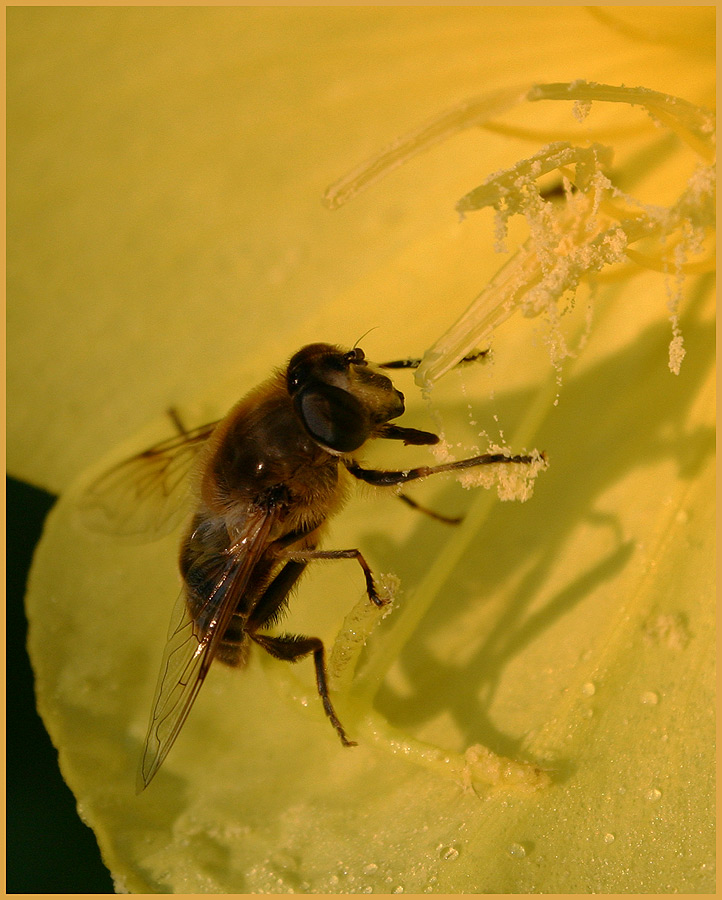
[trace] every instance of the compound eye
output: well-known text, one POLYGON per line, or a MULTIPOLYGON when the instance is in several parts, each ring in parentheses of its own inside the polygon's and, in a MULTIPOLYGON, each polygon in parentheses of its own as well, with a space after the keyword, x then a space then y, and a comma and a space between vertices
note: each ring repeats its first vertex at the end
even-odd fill
POLYGON ((341 453, 347 453, 359 448, 368 439, 371 429, 368 414, 361 403, 357 399, 347 392, 328 384, 317 384, 299 393, 295 400, 296 409, 309 434, 321 445, 341 453))

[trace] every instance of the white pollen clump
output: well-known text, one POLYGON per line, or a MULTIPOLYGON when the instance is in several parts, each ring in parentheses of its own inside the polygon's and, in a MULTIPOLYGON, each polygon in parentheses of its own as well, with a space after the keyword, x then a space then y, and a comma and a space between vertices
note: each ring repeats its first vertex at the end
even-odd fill
MULTIPOLYGON (((532 496, 535 479, 539 473, 548 467, 547 461, 539 451, 535 450, 528 454, 532 457, 532 463, 497 463, 472 469, 462 470, 457 474, 457 478, 462 487, 469 489, 480 487, 489 489, 496 485, 497 493, 500 500, 525 502, 532 496)), ((497 448, 490 452, 505 452, 497 448)))

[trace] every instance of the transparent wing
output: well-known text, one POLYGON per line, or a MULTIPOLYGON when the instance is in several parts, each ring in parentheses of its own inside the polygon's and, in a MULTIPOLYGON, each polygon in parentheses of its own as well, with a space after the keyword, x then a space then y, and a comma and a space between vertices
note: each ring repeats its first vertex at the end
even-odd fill
MULTIPOLYGON (((241 601, 259 557, 267 545, 268 536, 273 520, 273 515, 260 511, 248 517, 244 531, 234 545, 238 549, 218 558, 209 595, 191 615, 186 588, 181 592, 172 614, 167 643, 162 661, 145 744, 137 776, 137 791, 142 791, 156 774, 183 726, 231 619, 241 601)), ((203 568, 201 582, 208 582, 209 560, 203 559, 198 565, 203 568)), ((193 583, 195 574, 192 568, 186 573, 187 582, 193 583)))
POLYGON ((157 536, 168 533, 178 524, 186 512, 185 503, 189 494, 189 471, 218 423, 212 422, 181 435, 161 442, 109 469, 87 487, 78 504, 83 523, 92 530, 119 535, 151 534, 157 536))

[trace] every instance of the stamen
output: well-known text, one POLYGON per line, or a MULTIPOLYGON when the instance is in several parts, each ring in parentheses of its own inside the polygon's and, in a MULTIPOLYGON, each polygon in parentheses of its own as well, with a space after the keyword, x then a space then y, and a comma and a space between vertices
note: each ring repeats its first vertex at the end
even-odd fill
MULTIPOLYGON (((551 364, 557 368, 570 353, 559 325, 561 301, 574 293, 582 281, 622 277, 633 270, 628 263, 659 269, 677 279, 672 295, 677 298, 670 308, 673 334, 669 365, 678 372, 681 342, 676 310, 684 274, 706 269, 712 256, 695 261, 714 226, 714 113, 682 99, 641 87, 614 86, 582 81, 537 85, 527 89, 509 89, 473 99, 446 112, 399 140, 328 189, 324 200, 332 209, 416 154, 466 128, 478 127, 535 138, 539 133, 491 122, 492 118, 523 102, 571 100, 577 118, 585 118, 593 102, 610 102, 642 107, 655 122, 665 125, 704 160, 672 207, 646 205, 619 190, 613 183, 612 149, 595 142, 579 147, 568 141, 553 141, 531 157, 491 176, 456 204, 461 215, 490 206, 496 210, 495 229, 497 251, 503 251, 510 216, 523 214, 531 235, 496 274, 452 327, 428 350, 414 377, 425 392, 473 348, 489 343, 495 330, 517 310, 529 318, 545 313, 550 330, 551 364), (563 203, 545 200, 537 180, 556 171, 567 186, 563 203)), ((627 136, 624 128, 605 131, 609 137, 627 136)))

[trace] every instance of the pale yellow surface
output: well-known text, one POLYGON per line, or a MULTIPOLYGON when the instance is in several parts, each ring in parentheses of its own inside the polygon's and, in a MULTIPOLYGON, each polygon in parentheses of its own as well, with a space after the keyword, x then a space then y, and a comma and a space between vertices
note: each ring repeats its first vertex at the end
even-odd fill
MULTIPOLYGON (((368 639, 368 670, 383 682, 338 699, 339 713, 360 746, 344 750, 322 715, 308 660, 292 667, 255 655, 245 674, 214 668, 172 753, 148 791, 136 798, 133 779, 176 585, 174 539, 132 546, 84 531, 75 514, 79 480, 106 452, 117 458, 166 435, 165 409, 175 405, 190 425, 212 418, 307 340, 362 341, 370 358, 423 353, 462 313, 507 257, 494 254, 493 215, 482 210, 459 222, 453 206, 489 175, 537 152, 555 133, 581 143, 595 128, 614 149, 614 177, 645 203, 672 205, 700 160, 640 109, 597 104, 582 124, 561 101, 511 109, 502 124, 549 135, 526 139, 480 129, 465 131, 414 159, 332 213, 320 203, 325 188, 392 141, 467 98, 510 86, 581 79, 655 89, 710 108, 714 105, 713 14, 708 10, 558 7, 242 8, 11 8, 8 17, 8 294, 9 464, 12 474, 67 494, 52 513, 32 574, 27 607, 40 710, 57 748, 62 770, 121 890, 156 892, 668 893, 714 891, 713 302, 711 275, 686 276, 678 311, 686 354, 678 377, 668 370, 670 275, 649 271, 581 291, 561 325, 578 358, 564 360, 558 386, 544 321, 513 316, 494 337, 494 362, 440 380, 428 412, 406 373, 394 378, 409 399, 408 425, 440 427, 458 455, 503 437, 513 449, 543 448, 551 461, 526 504, 499 502, 495 493, 429 481, 415 496, 444 512, 468 511, 456 531, 407 511, 394 499, 363 492, 333 524, 326 547, 361 547, 375 571, 399 575, 398 607, 368 639), (417 750, 425 744, 469 764, 476 745, 547 770, 551 784, 530 792, 448 777, 417 750)), ((332 640, 363 587, 354 563, 331 563, 308 573, 286 627, 332 640)), ((368 455, 382 466, 431 459, 424 449, 391 446, 368 455)), ((527 237, 522 223, 510 228, 509 244, 527 237)))

